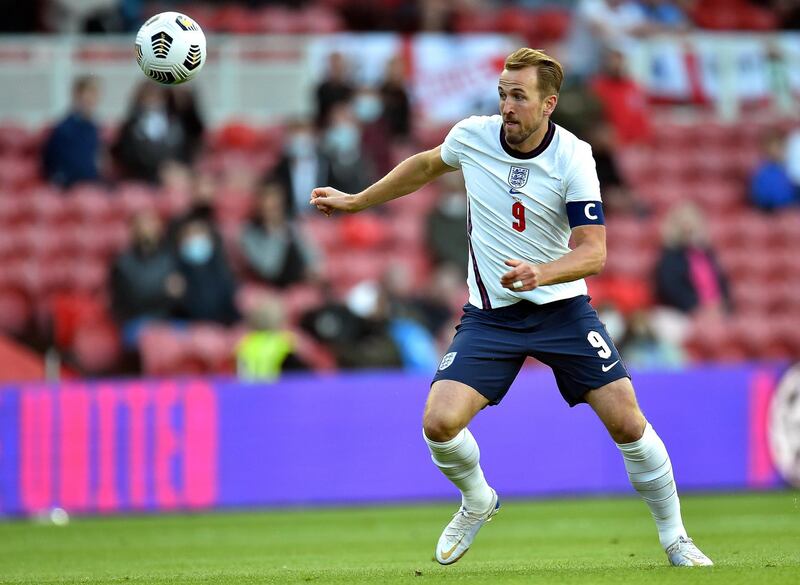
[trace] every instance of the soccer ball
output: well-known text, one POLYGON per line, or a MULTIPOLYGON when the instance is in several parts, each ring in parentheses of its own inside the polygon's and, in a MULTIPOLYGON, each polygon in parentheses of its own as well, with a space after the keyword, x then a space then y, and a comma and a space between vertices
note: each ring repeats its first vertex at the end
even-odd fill
POLYGON ((163 12, 152 17, 140 28, 135 41, 136 59, 143 72, 152 79, 162 84, 175 85, 189 81, 201 70, 206 60, 206 38, 199 25, 189 17, 176 12, 163 12))

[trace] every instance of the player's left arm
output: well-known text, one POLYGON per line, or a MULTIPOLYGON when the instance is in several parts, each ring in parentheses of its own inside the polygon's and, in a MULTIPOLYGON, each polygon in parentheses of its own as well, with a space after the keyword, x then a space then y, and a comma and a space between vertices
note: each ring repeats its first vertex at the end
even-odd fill
POLYGON ((580 225, 571 230, 574 247, 571 251, 555 261, 541 264, 530 264, 518 259, 507 259, 504 264, 512 268, 500 278, 503 287, 519 292, 532 290, 540 286, 569 282, 599 273, 605 264, 606 256, 606 231, 604 225, 580 225), (522 283, 522 287, 513 285, 518 281, 522 283))

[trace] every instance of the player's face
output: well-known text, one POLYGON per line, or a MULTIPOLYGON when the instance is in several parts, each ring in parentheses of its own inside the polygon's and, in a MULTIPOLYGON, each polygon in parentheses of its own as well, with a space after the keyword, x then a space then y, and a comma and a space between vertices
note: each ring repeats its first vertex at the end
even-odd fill
POLYGON ((524 143, 542 127, 555 105, 555 96, 542 97, 538 88, 538 75, 536 67, 528 67, 518 70, 510 70, 504 69, 501 74, 498 87, 500 112, 502 116, 506 140, 509 145, 519 145, 524 143))

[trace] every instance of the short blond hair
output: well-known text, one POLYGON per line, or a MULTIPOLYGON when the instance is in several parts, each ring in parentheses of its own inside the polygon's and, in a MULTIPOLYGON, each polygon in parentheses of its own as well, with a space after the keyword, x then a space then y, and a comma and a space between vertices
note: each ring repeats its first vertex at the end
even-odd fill
POLYGON ((538 74, 538 88, 543 97, 549 95, 558 94, 564 77, 563 69, 560 63, 556 60, 540 50, 523 47, 512 53, 506 58, 504 66, 506 70, 518 70, 530 67, 536 67, 538 74))

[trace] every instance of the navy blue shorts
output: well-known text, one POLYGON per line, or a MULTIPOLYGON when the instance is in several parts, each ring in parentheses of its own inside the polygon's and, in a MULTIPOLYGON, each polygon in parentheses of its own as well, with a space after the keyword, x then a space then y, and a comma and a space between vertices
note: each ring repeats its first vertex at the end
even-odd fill
POLYGON ((599 319, 587 296, 579 296, 542 305, 521 301, 509 306, 486 310, 467 304, 456 334, 436 373, 433 381, 452 380, 464 383, 477 390, 493 404, 498 404, 509 389, 528 355, 549 366, 553 371, 561 394, 570 406, 585 402, 584 396, 587 392, 624 377, 631 378, 605 327, 599 319))

